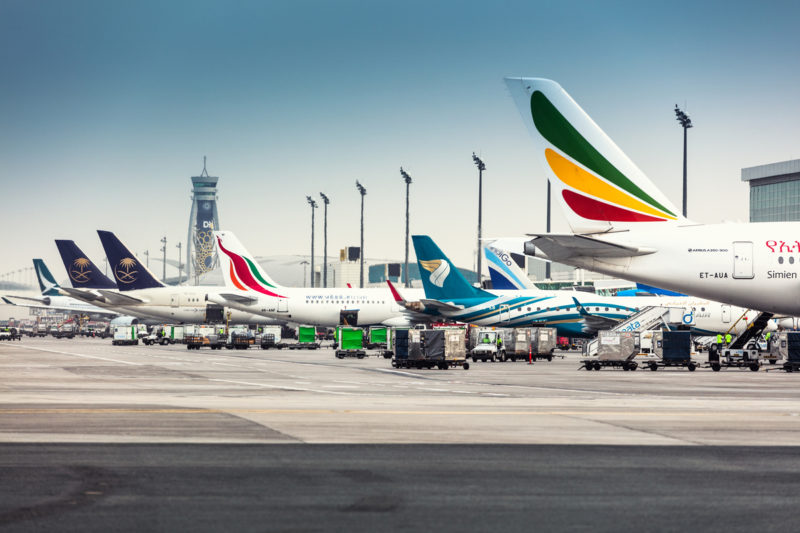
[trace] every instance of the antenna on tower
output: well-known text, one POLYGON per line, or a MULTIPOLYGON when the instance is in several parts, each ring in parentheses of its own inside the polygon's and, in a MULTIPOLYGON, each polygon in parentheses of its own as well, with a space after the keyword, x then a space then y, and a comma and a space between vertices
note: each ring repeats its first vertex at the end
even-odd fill
POLYGON ((204 164, 202 173, 201 173, 200 177, 209 177, 209 176, 206 169, 206 157, 204 154, 203 161, 204 159, 204 164))

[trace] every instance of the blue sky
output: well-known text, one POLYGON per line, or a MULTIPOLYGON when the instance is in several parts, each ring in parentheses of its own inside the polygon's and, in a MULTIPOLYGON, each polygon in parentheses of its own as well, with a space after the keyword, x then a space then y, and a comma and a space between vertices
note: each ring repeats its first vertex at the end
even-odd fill
MULTIPOLYGON (((800 126, 798 6, 791 2, 141 2, 0 0, 0 182, 4 199, 0 219, 4 227, 0 273, 29 266, 31 257, 44 257, 60 280, 65 276, 52 239, 73 238, 97 261, 103 256, 95 229, 113 230, 136 251, 156 254, 161 236, 168 236, 171 258, 178 254, 173 244, 186 239, 191 175, 199 174, 206 154, 210 174, 220 176, 220 220, 256 255, 309 253, 310 214, 305 195, 329 194, 329 251, 359 243, 357 178, 367 187, 365 249, 369 257, 402 258, 404 249, 404 185, 398 171, 401 164, 412 176, 411 233, 429 233, 460 266, 472 265, 476 234, 477 174, 471 160, 472 150, 484 157, 484 236, 511 236, 544 230, 545 180, 528 135, 501 79, 505 75, 555 78, 676 204, 680 202, 682 133, 671 110, 676 102, 687 110, 696 126, 689 133, 689 217, 702 222, 747 219, 748 189, 740 180, 740 168, 800 157, 800 126)), ((553 230, 566 229, 556 206, 553 230)))

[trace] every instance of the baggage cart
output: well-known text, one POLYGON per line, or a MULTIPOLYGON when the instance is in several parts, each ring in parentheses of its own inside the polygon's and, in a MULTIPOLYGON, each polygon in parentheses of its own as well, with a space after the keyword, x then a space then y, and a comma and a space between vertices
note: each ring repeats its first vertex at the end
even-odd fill
POLYGON ((782 369, 788 372, 792 372, 800 370, 800 332, 781 332, 772 336, 770 342, 773 351, 776 352, 777 360, 783 360, 782 369))
POLYGON ((336 337, 339 343, 338 348, 335 352, 335 356, 340 359, 347 357, 356 357, 360 359, 365 357, 366 353, 363 347, 364 334, 361 328, 338 326, 336 329, 336 337))
POLYGON ((651 371, 656 371, 660 367, 676 366, 677 367, 686 367, 690 371, 694 371, 699 365, 691 359, 692 344, 691 333, 688 331, 654 331, 652 334, 652 352, 656 358, 649 360, 647 364, 651 371))
POLYGON ((262 349, 281 349, 286 347, 286 343, 282 342, 282 326, 264 326, 260 338, 260 345, 262 349))
POLYGON ((531 355, 532 359, 545 359, 552 362, 553 354, 557 345, 557 329, 550 327, 535 327, 530 329, 531 355))
POLYGON ((638 363, 633 360, 638 352, 638 335, 634 332, 600 331, 598 335, 597 356, 581 360, 581 368, 588 370, 600 370, 605 367, 620 368, 626 371, 635 371, 638 367, 638 363))
POLYGON ((368 349, 387 349, 390 329, 384 326, 371 326, 368 331, 368 341, 366 347, 368 349))
POLYGON ((289 349, 319 349, 320 345, 316 338, 316 328, 313 326, 299 326, 297 332, 297 342, 292 344, 288 345, 289 349))
POLYGON ((398 330, 395 336, 395 352, 392 365, 397 368, 409 368, 428 369, 437 368, 443 370, 458 366, 469 369, 469 364, 466 359, 465 331, 459 327, 450 329, 398 330))

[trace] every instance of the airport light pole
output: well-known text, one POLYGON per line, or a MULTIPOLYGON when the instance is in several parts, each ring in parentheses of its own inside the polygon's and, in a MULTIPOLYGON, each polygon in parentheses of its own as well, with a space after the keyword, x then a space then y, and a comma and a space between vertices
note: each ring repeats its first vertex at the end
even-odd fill
POLYGON ((407 289, 409 286, 409 277, 408 273, 409 261, 409 197, 410 185, 412 182, 411 176, 400 166, 400 173, 404 180, 406 185, 406 216, 405 239, 405 254, 404 277, 404 285, 407 289))
POLYGON ((689 116, 676 105, 674 111, 676 116, 676 120, 680 123, 683 129, 684 136, 683 137, 683 207, 682 213, 685 218, 687 215, 687 130, 693 126, 692 122, 689 116))
POLYGON ((176 246, 178 250, 178 264, 179 276, 178 285, 180 285, 182 281, 182 268, 183 266, 181 262, 181 253, 182 243, 178 242, 176 246))
POLYGON ((360 229, 360 288, 364 288, 364 197, 367 192, 365 187, 356 179, 356 185, 361 197, 361 206, 360 229))
POLYGON ((323 201, 324 207, 324 233, 323 237, 324 241, 324 252, 323 275, 323 287, 327 289, 327 270, 328 264, 327 257, 327 208, 330 202, 329 198, 325 194, 321 192, 319 194, 323 201))
POLYGON ((307 196, 307 201, 311 208, 311 272, 310 287, 315 287, 314 276, 314 226, 315 210, 317 207, 316 201, 309 196, 307 196))
POLYGON ((149 270, 149 250, 145 250, 143 253, 143 254, 146 258, 146 265, 149 270))
POLYGON ((309 263, 309 262, 304 260, 299 264, 302 264, 304 268, 303 286, 304 288, 307 286, 306 283, 306 265, 310 264, 309 263))
POLYGON ((161 240, 162 246, 160 250, 163 254, 162 277, 162 282, 166 283, 166 249, 167 239, 165 235, 161 240))
POLYGON ((479 287, 482 286, 481 281, 482 259, 481 238, 482 216, 482 173, 486 168, 484 163, 473 151, 472 158, 479 171, 478 217, 477 238, 477 278, 479 287))
MULTIPOLYGON (((551 183, 548 177, 547 184, 546 220, 546 232, 550 234, 551 228, 551 183)), ((545 279, 550 281, 551 275, 551 263, 549 260, 545 262, 545 279)))

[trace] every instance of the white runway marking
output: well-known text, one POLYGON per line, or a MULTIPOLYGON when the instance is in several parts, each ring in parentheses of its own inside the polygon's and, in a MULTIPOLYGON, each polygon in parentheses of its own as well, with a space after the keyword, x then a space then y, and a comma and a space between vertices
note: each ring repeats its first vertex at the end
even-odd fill
POLYGON ((115 362, 127 365, 136 366, 144 366, 140 363, 135 363, 111 358, 107 358, 101 357, 62 351, 28 346, 18 346, 18 347, 31 350, 41 351, 77 357, 93 359, 107 361, 115 362))

